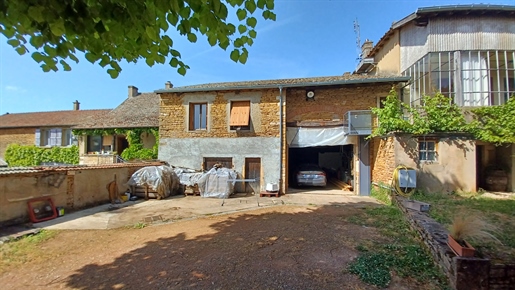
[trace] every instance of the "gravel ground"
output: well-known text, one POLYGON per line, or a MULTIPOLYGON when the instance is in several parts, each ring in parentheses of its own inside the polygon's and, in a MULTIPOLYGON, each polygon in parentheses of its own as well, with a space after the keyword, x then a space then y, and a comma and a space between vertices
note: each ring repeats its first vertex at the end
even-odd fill
MULTIPOLYGON (((128 228, 105 230, 60 231, 55 237, 42 243, 39 249, 27 257, 28 261, 23 264, 11 266, 0 273, 0 283, 2 289, 229 289, 376 289, 376 287, 365 284, 354 275, 345 272, 346 267, 359 253, 354 249, 361 241, 368 240, 380 243, 386 241, 376 229, 357 226, 346 221, 347 217, 358 214, 364 206, 376 205, 363 203, 343 204, 320 206, 281 205, 225 215, 211 216, 165 224, 157 224, 140 229, 128 228)), ((401 279, 395 276, 389 289, 430 289, 409 279, 401 279)))

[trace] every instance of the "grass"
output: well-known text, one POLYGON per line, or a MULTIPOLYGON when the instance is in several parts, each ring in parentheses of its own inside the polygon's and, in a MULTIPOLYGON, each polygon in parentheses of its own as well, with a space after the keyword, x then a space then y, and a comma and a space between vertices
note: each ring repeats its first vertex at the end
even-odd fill
POLYGON ((39 247, 40 244, 55 237, 57 233, 56 231, 41 230, 41 231, 35 234, 26 236, 19 239, 10 241, 0 245, 0 272, 2 272, 5 268, 22 264, 28 262, 33 259, 43 256, 44 254, 39 247))
POLYGON ((434 264, 432 259, 417 240, 416 233, 411 230, 402 213, 397 207, 390 205, 386 205, 381 207, 367 209, 362 213, 356 216, 350 217, 349 221, 359 225, 377 228, 381 234, 386 237, 386 241, 382 243, 376 241, 370 242, 364 242, 356 248, 360 253, 357 259, 350 264, 348 271, 359 276, 362 281, 380 287, 387 287, 392 279, 391 272, 395 272, 399 277, 409 277, 421 283, 430 285, 435 289, 447 289, 447 281, 444 275, 434 264))
POLYGON ((486 223, 493 226, 486 230, 490 232, 502 243, 499 243, 494 240, 486 238, 477 238, 469 241, 478 251, 481 256, 490 258, 498 262, 504 262, 511 263, 515 262, 515 199, 499 199, 487 197, 477 193, 430 193, 416 192, 411 198, 431 204, 430 216, 440 223, 450 228, 450 226, 457 213, 465 213, 465 217, 476 217, 486 223), (494 231, 497 227, 498 231, 494 231))

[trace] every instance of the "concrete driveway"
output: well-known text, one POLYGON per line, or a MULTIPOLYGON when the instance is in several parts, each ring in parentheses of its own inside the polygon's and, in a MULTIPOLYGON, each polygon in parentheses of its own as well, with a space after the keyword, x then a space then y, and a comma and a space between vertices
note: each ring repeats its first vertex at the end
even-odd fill
POLYGON ((35 228, 56 229, 109 229, 130 226, 136 226, 140 223, 150 224, 155 223, 165 223, 205 216, 225 214, 267 207, 286 205, 325 205, 333 203, 345 203, 376 202, 373 198, 357 196, 352 192, 343 191, 336 188, 321 188, 289 189, 289 193, 278 198, 274 197, 261 197, 250 194, 236 194, 227 199, 203 198, 199 196, 173 196, 163 200, 157 200, 153 199, 147 200, 128 201, 120 205, 120 209, 110 210, 110 204, 103 205, 88 209, 70 213, 56 219, 34 224, 35 228))

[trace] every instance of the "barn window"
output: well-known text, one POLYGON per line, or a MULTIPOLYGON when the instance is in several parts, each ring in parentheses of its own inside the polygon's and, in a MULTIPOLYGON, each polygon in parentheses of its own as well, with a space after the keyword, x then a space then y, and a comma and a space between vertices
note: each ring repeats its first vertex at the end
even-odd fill
POLYGON ((437 161, 436 141, 434 140, 426 140, 420 139, 418 145, 419 143, 419 160, 424 162, 428 162, 437 161))

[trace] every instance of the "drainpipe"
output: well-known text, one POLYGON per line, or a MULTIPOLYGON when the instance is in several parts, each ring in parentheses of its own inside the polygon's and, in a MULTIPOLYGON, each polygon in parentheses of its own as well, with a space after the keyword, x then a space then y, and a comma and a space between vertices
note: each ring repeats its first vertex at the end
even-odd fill
POLYGON ((283 184, 282 176, 283 164, 283 96, 282 91, 283 87, 279 85, 280 101, 280 124, 279 128, 280 138, 280 155, 279 166, 280 164, 279 173, 279 184, 280 188, 279 191, 281 191, 283 184))

